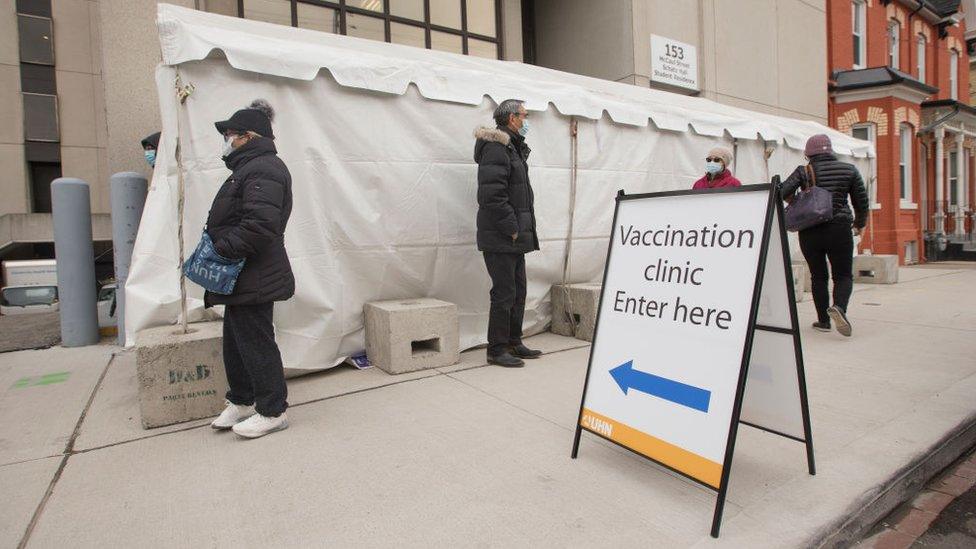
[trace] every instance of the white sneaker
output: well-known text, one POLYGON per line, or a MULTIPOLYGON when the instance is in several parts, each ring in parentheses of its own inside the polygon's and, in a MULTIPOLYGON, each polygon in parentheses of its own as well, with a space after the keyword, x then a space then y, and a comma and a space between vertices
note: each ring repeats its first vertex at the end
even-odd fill
POLYGON ((226 400, 227 408, 210 424, 213 429, 223 430, 230 429, 235 425, 256 414, 254 405, 246 406, 236 405, 226 400))
POLYGON ((248 438, 257 438, 273 432, 285 429, 289 426, 286 414, 282 413, 279 417, 269 417, 258 414, 254 414, 249 418, 233 426, 233 430, 237 435, 248 438))

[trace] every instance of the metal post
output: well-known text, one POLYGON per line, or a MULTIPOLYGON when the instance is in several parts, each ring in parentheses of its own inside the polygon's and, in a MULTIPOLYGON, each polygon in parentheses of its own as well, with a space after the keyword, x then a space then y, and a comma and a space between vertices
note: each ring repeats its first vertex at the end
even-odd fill
POLYGON ((51 184, 53 208, 53 222, 60 308, 62 346, 73 347, 97 344, 100 338, 97 314, 97 302, 89 186, 86 182, 76 178, 58 178, 51 184))
POLYGON ((111 176, 111 213, 113 233, 114 266, 116 285, 116 315, 118 330, 118 344, 125 347, 125 287, 134 246, 147 195, 148 185, 146 178, 140 174, 133 172, 122 172, 111 176))

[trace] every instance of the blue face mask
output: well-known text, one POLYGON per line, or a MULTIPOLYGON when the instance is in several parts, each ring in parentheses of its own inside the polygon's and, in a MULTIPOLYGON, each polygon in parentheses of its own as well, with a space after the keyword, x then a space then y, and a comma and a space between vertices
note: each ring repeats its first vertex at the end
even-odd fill
POLYGON ((529 131, 529 122, 527 119, 522 121, 522 126, 519 128, 518 132, 520 136, 525 137, 529 131))
POLYGON ((717 162, 711 161, 713 162, 706 162, 706 172, 711 175, 715 175, 723 171, 723 166, 721 162, 717 162))
POLYGON ((156 157, 156 150, 145 150, 144 152, 145 158, 147 162, 150 166, 154 168, 156 157))

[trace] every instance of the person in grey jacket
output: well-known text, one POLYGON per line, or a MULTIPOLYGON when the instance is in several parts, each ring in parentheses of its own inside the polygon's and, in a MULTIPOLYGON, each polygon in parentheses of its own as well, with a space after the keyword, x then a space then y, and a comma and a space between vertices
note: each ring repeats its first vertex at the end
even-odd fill
POLYGON ((838 332, 848 337, 852 335, 852 325, 847 315, 847 308, 853 288, 852 268, 854 247, 853 235, 859 234, 866 225, 869 205, 866 189, 861 176, 855 166, 838 160, 834 155, 829 137, 822 134, 811 136, 806 144, 805 151, 813 176, 813 182, 809 181, 807 166, 800 166, 786 179, 781 188, 781 197, 786 200, 791 199, 799 189, 811 183, 831 192, 833 202, 833 218, 827 222, 798 232, 801 250, 810 268, 813 297, 819 319, 812 326, 819 331, 830 331, 832 320, 838 332), (828 291, 828 261, 833 282, 833 306, 828 291), (849 199, 853 203, 854 209, 853 213, 848 203, 849 199))
POLYGON ((482 127, 475 130, 474 160, 478 163, 478 181, 477 245, 483 255, 491 281, 487 358, 489 363, 507 367, 520 367, 524 365, 523 359, 534 359, 541 355, 540 351, 529 349, 522 342, 522 328, 527 288, 525 264, 525 254, 539 249, 534 210, 534 195, 528 175, 527 159, 531 151, 525 141, 529 126, 523 101, 505 100, 494 111, 495 128, 482 127))

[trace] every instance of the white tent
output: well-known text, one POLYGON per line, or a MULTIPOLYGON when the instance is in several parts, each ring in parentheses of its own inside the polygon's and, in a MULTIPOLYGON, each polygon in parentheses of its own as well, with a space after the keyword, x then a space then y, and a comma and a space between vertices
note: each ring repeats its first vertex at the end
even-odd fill
MULTIPOLYGON (((526 257, 529 282, 525 332, 543 331, 549 319, 549 288, 554 283, 598 280, 602 272, 616 191, 645 192, 687 188, 702 174, 704 153, 717 143, 736 148, 735 174, 745 183, 765 182, 771 174, 787 174, 803 160, 802 147, 810 134, 830 134, 837 152, 867 171, 872 146, 815 123, 752 112, 700 99, 570 74, 519 63, 489 60, 267 24, 160 4, 158 17, 163 63, 156 73, 163 121, 163 138, 126 288, 126 329, 131 343, 137 330, 177 322, 180 312, 177 135, 180 142, 185 191, 184 244, 188 254, 196 244, 213 196, 229 173, 220 159, 222 140, 212 125, 256 98, 265 98, 276 108, 275 135, 279 153, 292 173, 295 205, 285 238, 297 283, 296 297, 275 307, 276 334, 287 368, 325 368, 364 348, 362 306, 371 300, 429 296, 458 304, 462 349, 485 343, 489 280, 475 242, 476 182, 472 132, 477 125, 490 125, 494 105, 507 98, 524 99, 532 117, 530 170, 542 250, 526 257), (194 90, 183 104, 176 98, 176 78, 194 90), (572 121, 578 122, 578 137, 571 136, 572 121)), ((220 313, 203 311, 201 290, 188 282, 191 321, 220 313)))

